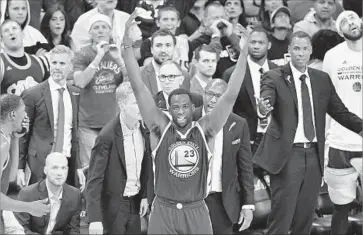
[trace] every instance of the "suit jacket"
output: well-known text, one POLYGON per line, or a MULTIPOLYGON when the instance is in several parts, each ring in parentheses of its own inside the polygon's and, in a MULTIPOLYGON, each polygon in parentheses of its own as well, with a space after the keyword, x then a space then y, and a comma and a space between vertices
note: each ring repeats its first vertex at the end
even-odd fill
MULTIPOLYGON (((268 99, 270 103, 274 108, 271 121, 255 155, 253 161, 258 165, 265 169, 272 174, 278 174, 285 165, 292 153, 292 149, 298 122, 297 92, 296 94, 295 84, 290 65, 289 63, 264 74, 261 86, 261 97, 268 99)), ((362 119, 349 111, 340 99, 328 74, 318 70, 308 68, 312 91, 313 106, 314 106, 315 127, 321 171, 323 175, 324 161, 325 130, 326 114, 328 114, 339 123, 355 133, 360 133, 362 130, 362 119)))
MULTIPOLYGON (((238 115, 246 119, 249 127, 250 135, 250 140, 254 140, 257 132, 258 118, 256 106, 256 101, 251 74, 250 71, 249 66, 247 66, 244 80, 233 108, 233 112, 238 115)), ((228 83, 231 75, 234 70, 235 66, 233 66, 225 71, 222 76, 222 79, 228 83)), ((268 65, 270 70, 278 67, 277 65, 269 61, 268 60, 268 65)))
MULTIPOLYGON (((22 137, 19 142, 20 159, 19 160, 19 169, 25 169, 26 162, 28 163, 32 173, 39 179, 45 178, 43 170, 45 164, 45 160, 48 154, 51 153, 53 145, 55 141, 53 132, 54 128, 54 121, 52 101, 48 79, 46 81, 26 90, 21 94, 26 107, 26 111, 30 120, 29 132, 22 137)), ((67 86, 71 98, 72 108, 72 124, 71 157, 69 160, 69 177, 74 177, 74 168, 79 169, 81 166, 79 155, 78 125, 78 98, 77 93, 73 92, 73 88, 67 86)))
MULTIPOLYGON (((157 94, 158 93, 157 80, 154 68, 152 62, 151 62, 147 65, 142 67, 141 70, 141 75, 142 79, 152 94, 153 96, 157 94)), ((189 91, 190 89, 190 78, 189 74, 184 71, 183 72, 184 79, 181 87, 189 91)))
MULTIPOLYGON (((87 192, 87 209, 89 222, 103 222, 105 228, 109 228, 114 220, 114 216, 117 214, 119 207, 118 203, 124 192, 127 178, 123 138, 123 133, 121 127, 119 115, 109 122, 101 131, 96 139, 95 144, 92 150, 88 175, 87 192)), ((142 198, 148 198, 151 205, 151 202, 153 193, 152 186, 153 181, 152 176, 152 168, 149 130, 140 125, 141 132, 144 138, 145 148, 142 164, 140 179, 141 188, 138 195, 142 198), (149 188, 149 183, 151 184, 149 188)))
MULTIPOLYGON (((254 205, 254 190, 253 173, 252 156, 250 147, 248 126, 246 120, 235 114, 231 113, 227 120, 227 121, 223 128, 223 139, 222 162, 222 198, 224 207, 232 224, 237 223, 242 205, 254 205)), ((202 106, 194 111, 193 116, 193 120, 198 120, 202 115, 202 106)))
MULTIPOLYGON (((56 218, 56 223, 51 233, 54 234, 80 234, 80 215, 82 208, 81 197, 82 199, 80 190, 64 183, 63 188, 63 192, 61 201, 61 205, 56 218)), ((26 234, 45 234, 49 223, 50 215, 49 213, 42 217, 35 217, 28 213, 20 213, 13 213, 19 222, 23 227, 26 234)), ((18 196, 18 200, 23 201, 30 202, 43 199, 48 198, 48 193, 46 185, 45 180, 41 181, 24 188, 20 191, 18 196)))
MULTIPOLYGON (((155 95, 154 96, 154 100, 156 104, 159 109, 165 110, 167 109, 166 102, 165 98, 162 92, 162 90, 155 95)), ((202 106, 203 104, 203 98, 201 95, 193 93, 191 93, 192 100, 191 100, 194 105, 196 108, 202 106)))
POLYGON ((201 85, 200 84, 196 77, 197 76, 193 76, 191 80, 190 81, 190 92, 192 92, 203 96, 205 91, 201 85))

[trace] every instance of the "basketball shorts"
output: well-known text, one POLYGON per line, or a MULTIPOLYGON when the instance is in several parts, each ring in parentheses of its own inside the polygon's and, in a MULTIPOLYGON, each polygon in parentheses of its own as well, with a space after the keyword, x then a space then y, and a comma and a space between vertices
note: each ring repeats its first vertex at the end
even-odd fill
POLYGON ((356 197, 357 183, 358 176, 362 173, 362 152, 353 152, 335 149, 330 147, 328 157, 329 155, 328 165, 324 173, 324 179, 328 186, 329 195, 333 203, 339 205, 344 205, 348 204, 353 201, 356 197))
POLYGON ((172 201, 156 196, 152 205, 151 212, 149 219, 149 223, 148 230, 147 234, 213 234, 212 227, 209 215, 209 211, 206 204, 204 200, 199 201, 190 203, 180 203, 172 201))

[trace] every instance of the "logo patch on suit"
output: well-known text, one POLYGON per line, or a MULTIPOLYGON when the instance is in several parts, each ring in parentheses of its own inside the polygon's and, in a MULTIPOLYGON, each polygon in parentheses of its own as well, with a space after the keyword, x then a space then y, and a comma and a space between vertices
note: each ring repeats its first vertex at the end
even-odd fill
POLYGON ((356 92, 360 92, 362 90, 362 86, 360 82, 357 82, 353 84, 353 90, 356 92))
POLYGON ((174 176, 178 178, 189 178, 196 174, 199 170, 198 164, 200 159, 199 153, 198 151, 199 147, 193 142, 187 141, 179 141, 169 146, 169 154, 168 158, 170 167, 169 172, 174 176))

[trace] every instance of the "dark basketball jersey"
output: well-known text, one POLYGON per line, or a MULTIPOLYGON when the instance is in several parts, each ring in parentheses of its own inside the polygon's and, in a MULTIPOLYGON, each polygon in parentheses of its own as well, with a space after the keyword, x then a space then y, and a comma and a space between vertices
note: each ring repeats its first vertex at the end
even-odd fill
POLYGON ((155 194, 163 198, 180 202, 192 202, 202 200, 206 198, 210 184, 209 164, 211 156, 203 131, 197 122, 193 123, 192 127, 184 135, 177 130, 171 121, 164 131, 157 146, 153 152, 154 164, 153 164, 155 179, 155 194))
POLYGON ((43 65, 41 61, 38 57, 31 55, 25 54, 27 60, 27 64, 23 66, 19 66, 10 59, 9 56, 4 53, 0 54, 0 65, 2 68, 2 74, 0 74, 3 78, 1 84, 1 94, 7 93, 11 94, 20 95, 24 90, 36 85, 44 80, 44 75, 45 73, 43 65))

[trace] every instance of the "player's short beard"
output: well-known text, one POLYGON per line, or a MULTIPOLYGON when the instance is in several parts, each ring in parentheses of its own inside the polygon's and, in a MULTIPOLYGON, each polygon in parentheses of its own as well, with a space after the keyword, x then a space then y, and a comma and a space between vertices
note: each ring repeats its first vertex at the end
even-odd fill
POLYGON ((267 54, 263 54, 256 56, 258 55, 249 54, 249 55, 254 61, 258 61, 265 57, 266 55, 267 54))
POLYGON ((347 40, 352 41, 353 41, 353 42, 358 40, 362 38, 363 33, 362 29, 363 31, 363 24, 361 24, 360 31, 358 35, 353 35, 345 33, 343 33, 344 36, 347 40))

